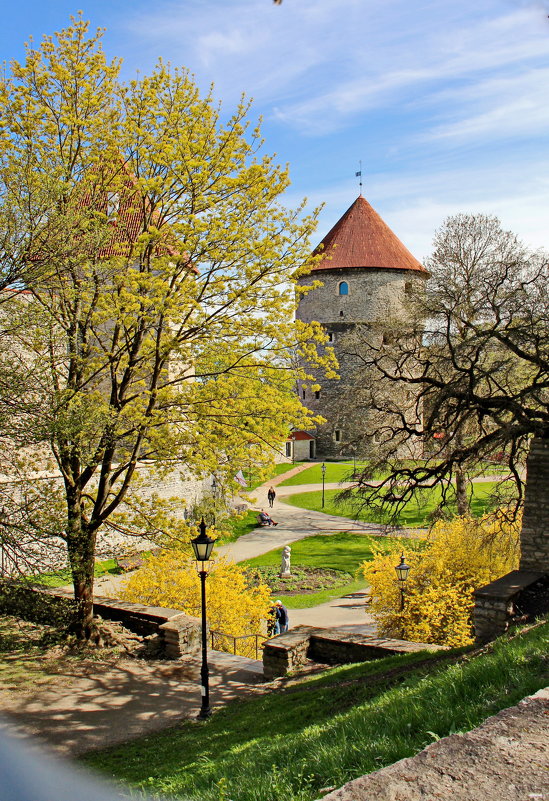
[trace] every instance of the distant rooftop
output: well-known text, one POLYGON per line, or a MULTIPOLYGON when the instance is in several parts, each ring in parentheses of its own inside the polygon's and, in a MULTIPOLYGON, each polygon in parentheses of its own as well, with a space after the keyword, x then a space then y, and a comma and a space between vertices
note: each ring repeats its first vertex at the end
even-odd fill
POLYGON ((314 266, 313 271, 329 269, 365 268, 411 270, 429 275, 427 271, 402 243, 363 196, 360 195, 330 231, 315 250, 314 255, 323 254, 321 260, 314 266))

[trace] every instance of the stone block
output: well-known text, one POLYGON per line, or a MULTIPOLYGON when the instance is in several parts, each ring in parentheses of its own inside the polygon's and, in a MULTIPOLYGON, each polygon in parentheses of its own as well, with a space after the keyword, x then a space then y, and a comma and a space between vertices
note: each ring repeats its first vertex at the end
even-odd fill
POLYGON ((164 653, 169 657, 175 659, 186 656, 194 656, 200 653, 201 647, 201 621, 197 618, 181 613, 172 617, 166 622, 159 626, 159 632, 164 644, 164 653))

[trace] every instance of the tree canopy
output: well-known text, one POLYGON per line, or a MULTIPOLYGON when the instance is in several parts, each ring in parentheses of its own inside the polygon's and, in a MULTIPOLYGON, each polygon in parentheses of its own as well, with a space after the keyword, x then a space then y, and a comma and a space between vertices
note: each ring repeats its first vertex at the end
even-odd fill
POLYGON ((384 326, 392 334, 374 343, 370 330, 364 329, 351 344, 363 370, 361 381, 366 386, 358 400, 370 413, 371 426, 376 426, 378 450, 359 482, 359 487, 372 487, 371 477, 378 467, 389 462, 391 471, 375 489, 372 501, 400 505, 419 488, 441 483, 450 492, 456 491, 450 482, 463 468, 484 470, 486 458, 507 466, 520 488, 520 473, 531 436, 549 436, 549 301, 547 293, 549 266, 546 255, 529 251, 512 233, 504 230, 494 216, 461 214, 448 218, 435 236, 433 253, 425 264, 431 275, 424 291, 409 299, 408 323, 385 321, 384 326), (426 458, 420 462, 404 462, 397 457, 404 441, 412 452, 421 453, 426 458))
POLYGON ((101 31, 89 36, 87 23, 79 17, 65 30, 44 39, 39 49, 28 46, 24 64, 14 63, 0 87, 0 222, 12 215, 3 232, 4 282, 23 292, 10 292, 2 313, 0 416, 3 424, 3 473, 16 478, 18 490, 6 501, 4 535, 7 540, 14 521, 29 535, 62 537, 67 547, 77 596, 83 603, 83 619, 90 620, 96 535, 110 526, 152 536, 169 532, 166 504, 153 506, 140 494, 137 467, 143 463, 160 472, 182 465, 199 477, 215 470, 218 481, 227 482, 250 458, 265 460, 292 427, 309 426, 311 418, 295 396, 294 385, 300 347, 312 351, 321 329, 294 322, 295 280, 307 258, 315 214, 287 210, 279 199, 289 183, 288 170, 261 153, 261 130, 249 122, 250 104, 244 101, 227 117, 210 93, 203 97, 188 72, 159 63, 151 74, 125 83, 119 79, 120 61, 108 62, 101 47, 101 31))

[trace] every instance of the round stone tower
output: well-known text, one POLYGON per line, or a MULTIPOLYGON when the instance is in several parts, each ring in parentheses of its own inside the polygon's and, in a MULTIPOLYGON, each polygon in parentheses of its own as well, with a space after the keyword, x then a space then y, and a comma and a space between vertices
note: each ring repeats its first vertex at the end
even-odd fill
POLYGON ((360 433, 361 417, 349 413, 349 407, 342 408, 342 397, 356 381, 357 361, 346 344, 357 327, 381 328, 384 321, 406 319, 406 300, 428 276, 428 272, 406 248, 361 194, 326 236, 314 254, 322 254, 309 275, 300 279, 306 286, 312 279, 322 281, 322 285, 301 297, 298 305, 297 318, 305 322, 318 321, 324 328, 329 338, 328 346, 333 347, 339 363, 339 380, 319 379, 320 391, 311 390, 310 384, 301 384, 298 388, 302 402, 310 409, 326 418, 327 422, 316 430, 316 458, 333 458, 366 455, 368 447, 360 433))

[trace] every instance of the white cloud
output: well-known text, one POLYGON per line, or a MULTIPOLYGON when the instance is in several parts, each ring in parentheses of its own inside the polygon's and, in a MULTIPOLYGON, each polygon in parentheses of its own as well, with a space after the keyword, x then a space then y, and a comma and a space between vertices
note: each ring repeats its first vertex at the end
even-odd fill
POLYGON ((536 135, 549 130, 549 104, 546 100, 549 84, 549 68, 527 70, 511 77, 492 77, 479 81, 475 86, 448 90, 432 98, 432 102, 458 111, 445 116, 458 118, 435 126, 426 134, 427 138, 435 139, 448 138, 473 139, 478 143, 480 139, 489 137, 493 139, 514 137, 520 134, 527 135, 536 135))
POLYGON ((531 246, 547 244, 548 185, 538 178, 548 166, 542 141, 549 126, 549 106, 547 102, 549 38, 548 21, 549 3, 512 0, 423 0, 418 5, 407 0, 285 0, 279 7, 266 0, 163 0, 127 17, 128 38, 143 69, 157 54, 188 66, 203 86, 215 81, 217 94, 230 109, 243 91, 255 98, 255 111, 266 116, 267 150, 282 149, 282 160, 290 159, 299 177, 297 187, 287 194, 288 205, 294 205, 307 193, 313 206, 326 200, 318 235, 320 239, 356 197, 357 182, 339 180, 355 152, 379 170, 365 179, 365 195, 419 259, 428 254, 434 231, 449 213, 477 211, 496 214, 531 246))

